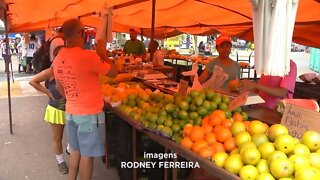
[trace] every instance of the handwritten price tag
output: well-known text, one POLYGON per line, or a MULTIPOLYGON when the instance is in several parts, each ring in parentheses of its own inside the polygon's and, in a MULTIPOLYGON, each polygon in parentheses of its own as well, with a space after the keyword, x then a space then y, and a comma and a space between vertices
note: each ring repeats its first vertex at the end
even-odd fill
POLYGON ((232 101, 229 103, 228 107, 228 111, 232 111, 238 107, 239 107, 245 104, 247 100, 247 98, 249 94, 248 90, 247 92, 244 92, 242 93, 232 101))
POLYGON ((187 94, 188 86, 188 81, 181 79, 179 85, 178 93, 183 94, 181 95, 186 95, 187 94))
POLYGON ((304 132, 310 130, 314 130, 318 132, 320 131, 320 125, 318 122, 320 118, 320 113, 318 112, 312 111, 296 106, 289 104, 288 104, 283 115, 281 120, 281 124, 285 125, 288 129, 291 136, 301 139, 302 136, 304 132))

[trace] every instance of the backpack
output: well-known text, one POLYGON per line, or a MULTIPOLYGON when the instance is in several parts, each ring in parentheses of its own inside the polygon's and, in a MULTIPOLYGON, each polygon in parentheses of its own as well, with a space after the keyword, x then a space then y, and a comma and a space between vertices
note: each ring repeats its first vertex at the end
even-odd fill
POLYGON ((49 53, 50 49, 50 46, 51 42, 57 37, 52 37, 54 38, 49 39, 43 44, 41 46, 33 55, 33 59, 32 63, 33 67, 36 72, 41 72, 41 71, 46 69, 50 67, 51 65, 50 57, 49 53))

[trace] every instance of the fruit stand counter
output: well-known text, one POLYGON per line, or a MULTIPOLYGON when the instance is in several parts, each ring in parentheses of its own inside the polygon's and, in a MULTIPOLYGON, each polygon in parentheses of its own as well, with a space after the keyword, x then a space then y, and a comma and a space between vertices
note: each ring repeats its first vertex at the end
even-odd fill
POLYGON ((269 124, 267 125, 279 124, 281 121, 281 117, 282 117, 280 113, 275 110, 264 107, 255 106, 253 107, 245 107, 247 106, 243 107, 243 111, 245 111, 248 115, 250 119, 257 119, 263 122, 269 124))
MULTIPOLYGON (((201 168, 202 168, 211 175, 215 176, 217 178, 222 179, 235 180, 239 180, 240 178, 230 173, 224 169, 217 166, 211 161, 201 157, 193 152, 184 148, 179 144, 167 138, 144 129, 142 127, 138 122, 129 117, 125 115, 116 108, 111 107, 109 104, 106 104, 106 110, 111 111, 121 118, 122 120, 126 122, 132 126, 132 154, 133 156, 132 161, 137 161, 136 154, 137 156, 136 147, 137 147, 136 142, 136 130, 146 134, 154 141, 160 144, 166 148, 164 149, 171 149, 172 153, 176 153, 181 156, 194 163, 198 163, 201 168)), ((173 179, 177 179, 177 169, 172 169, 172 173, 173 179)), ((132 168, 134 180, 137 176, 137 169, 132 168)), ((168 169, 165 169, 165 175, 169 174, 168 173, 168 169)), ((176 158, 173 158, 172 162, 176 162, 176 158)), ((168 179, 166 175, 164 179, 168 179)))

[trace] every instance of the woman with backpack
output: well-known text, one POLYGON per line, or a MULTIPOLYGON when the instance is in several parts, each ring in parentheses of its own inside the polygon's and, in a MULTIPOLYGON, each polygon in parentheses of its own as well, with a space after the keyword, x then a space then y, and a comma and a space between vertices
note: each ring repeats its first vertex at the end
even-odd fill
POLYGON ((55 55, 57 55, 60 48, 64 45, 63 34, 59 33, 55 38, 61 42, 59 43, 52 44, 52 41, 49 46, 55 46, 55 49, 52 49, 52 51, 49 51, 50 57, 52 57, 51 61, 45 61, 35 62, 40 69, 36 69, 39 73, 32 78, 29 82, 29 84, 38 90, 44 93, 48 96, 49 100, 46 110, 44 119, 46 122, 51 124, 52 135, 53 139, 52 146, 54 152, 55 152, 58 163, 59 172, 63 174, 68 174, 68 168, 63 155, 62 141, 65 123, 66 122, 65 115, 65 105, 66 101, 63 95, 60 94, 56 88, 56 85, 52 70, 51 65, 54 59, 55 55), (40 82, 45 82, 46 87, 42 86, 40 82))

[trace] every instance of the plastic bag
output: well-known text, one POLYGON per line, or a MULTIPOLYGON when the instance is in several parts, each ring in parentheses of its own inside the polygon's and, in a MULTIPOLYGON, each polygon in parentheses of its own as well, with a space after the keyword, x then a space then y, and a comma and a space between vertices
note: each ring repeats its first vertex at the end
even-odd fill
POLYGON ((227 75, 221 67, 217 65, 215 65, 214 68, 212 75, 207 81, 203 83, 203 87, 206 87, 212 89, 220 89, 226 80, 228 79, 229 75, 227 75))

